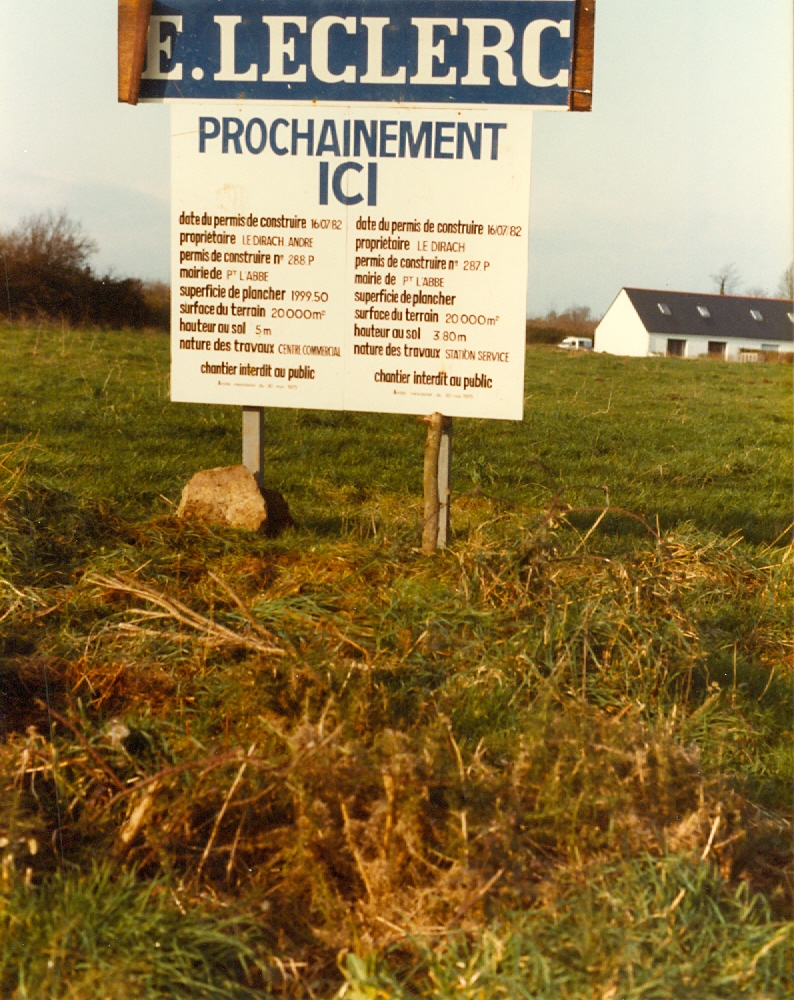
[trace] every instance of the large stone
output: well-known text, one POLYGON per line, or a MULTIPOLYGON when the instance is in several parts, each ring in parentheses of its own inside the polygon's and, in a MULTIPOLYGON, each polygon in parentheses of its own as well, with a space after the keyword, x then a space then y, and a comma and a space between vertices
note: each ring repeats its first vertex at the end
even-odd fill
POLYGON ((217 524, 257 531, 267 519, 267 509, 264 497, 252 473, 242 465, 203 470, 195 474, 183 489, 177 516, 207 524, 217 524))

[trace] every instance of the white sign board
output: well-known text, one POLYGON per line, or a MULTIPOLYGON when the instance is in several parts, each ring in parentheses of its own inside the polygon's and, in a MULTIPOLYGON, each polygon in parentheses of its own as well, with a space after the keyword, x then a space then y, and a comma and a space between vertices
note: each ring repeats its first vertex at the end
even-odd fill
POLYGON ((172 104, 172 397, 175 401, 390 412, 513 419, 522 418, 532 110, 526 107, 438 108, 369 104, 348 105, 184 100, 172 104))

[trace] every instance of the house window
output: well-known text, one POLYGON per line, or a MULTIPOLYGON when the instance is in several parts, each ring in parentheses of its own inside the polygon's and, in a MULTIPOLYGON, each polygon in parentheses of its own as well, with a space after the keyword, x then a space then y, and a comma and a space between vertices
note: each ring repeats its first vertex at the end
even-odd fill
POLYGON ((671 309, 667 304, 659 302, 657 305, 659 310, 662 315, 667 316, 671 316, 671 309))
POLYGON ((760 311, 755 309, 751 309, 750 314, 753 320, 757 322, 763 322, 763 316, 760 311))
POLYGON ((710 341, 708 344, 708 358, 723 359, 724 361, 726 349, 726 342, 716 342, 710 341))
POLYGON ((761 351, 766 352, 779 352, 779 345, 777 344, 761 343, 761 351))
POLYGON ((699 305, 697 307, 697 311, 701 317, 708 320, 711 316, 709 309, 707 307, 699 305))
POLYGON ((685 357, 686 340, 680 339, 667 339, 667 356, 674 357, 685 357))

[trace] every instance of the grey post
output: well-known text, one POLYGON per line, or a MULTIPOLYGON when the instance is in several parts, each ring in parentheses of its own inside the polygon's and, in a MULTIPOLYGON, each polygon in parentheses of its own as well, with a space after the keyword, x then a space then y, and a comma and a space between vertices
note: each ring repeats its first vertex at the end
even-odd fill
POLYGON ((264 408, 243 406, 242 411, 242 463, 254 476, 261 489, 264 485, 264 408))

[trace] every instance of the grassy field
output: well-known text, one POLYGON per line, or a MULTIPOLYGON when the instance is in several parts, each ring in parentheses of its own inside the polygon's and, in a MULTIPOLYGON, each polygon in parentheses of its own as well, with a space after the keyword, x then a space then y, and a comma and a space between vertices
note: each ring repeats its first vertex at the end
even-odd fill
POLYGON ((782 998, 792 989, 791 742, 791 367, 565 354, 542 348, 528 350, 524 422, 455 421, 451 547, 430 559, 420 556, 423 429, 410 417, 268 410, 266 484, 287 496, 297 526, 278 537, 187 525, 172 516, 183 484, 197 469, 239 462, 240 410, 168 403, 168 344, 158 335, 5 327, 0 350, 0 996, 23 1000, 286 997, 586 1000, 782 998))
MULTIPOLYGON (((458 495, 479 488, 503 502, 533 508, 558 495, 571 506, 615 505, 658 518, 663 528, 687 521, 725 535, 738 530, 748 542, 772 542, 791 522, 791 367, 774 365, 737 367, 672 359, 633 359, 555 352, 539 348, 528 352, 524 422, 457 421, 453 486, 458 495)), ((239 460, 240 415, 237 408, 171 404, 168 400, 168 347, 161 335, 58 332, 31 329, 6 336, 0 348, 4 385, 0 424, 0 440, 36 442, 29 468, 36 478, 81 497, 112 499, 132 519, 163 513, 162 495, 176 501, 187 478, 198 469, 239 460)), ((329 510, 317 511, 329 486, 364 494, 415 497, 421 486, 422 431, 411 417, 273 409, 267 419, 269 485, 287 494, 304 524, 320 531, 329 510)))

